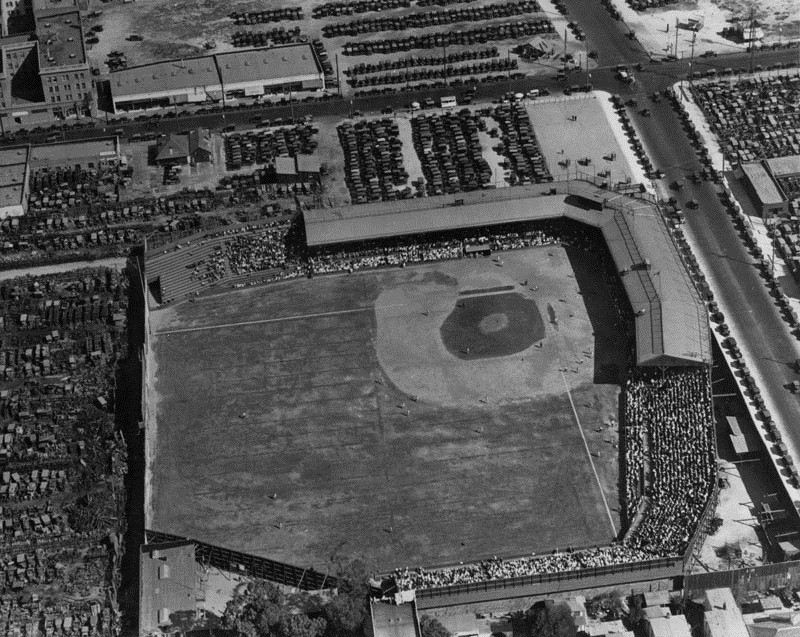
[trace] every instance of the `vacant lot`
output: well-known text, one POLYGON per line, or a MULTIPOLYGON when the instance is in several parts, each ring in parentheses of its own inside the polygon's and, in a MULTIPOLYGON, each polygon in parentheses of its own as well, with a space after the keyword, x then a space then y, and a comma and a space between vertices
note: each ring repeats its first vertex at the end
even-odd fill
POLYGON ((502 261, 480 258, 377 272, 319 278, 213 296, 153 313, 153 399, 158 426, 149 428, 148 527, 326 571, 331 559, 359 555, 377 572, 403 565, 438 564, 607 542, 618 529, 616 427, 607 422, 617 415, 618 386, 593 384, 596 377, 607 378, 626 348, 615 338, 607 303, 596 302, 609 295, 598 275, 600 261, 588 252, 543 248, 502 254, 502 261), (613 529, 589 460, 593 460, 611 510, 613 529), (514 325, 536 330, 530 339, 514 338, 514 325), (583 446, 575 412, 586 435, 591 457, 583 446), (604 358, 596 361, 594 331, 604 358), (462 354, 474 345, 481 356, 462 354), (459 324, 469 336, 457 336, 459 324), (573 270, 584 289, 580 295, 573 270))

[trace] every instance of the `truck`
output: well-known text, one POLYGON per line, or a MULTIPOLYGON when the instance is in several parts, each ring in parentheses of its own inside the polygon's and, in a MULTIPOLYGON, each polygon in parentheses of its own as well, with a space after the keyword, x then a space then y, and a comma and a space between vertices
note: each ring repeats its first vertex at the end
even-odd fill
POLYGON ((441 105, 441 108, 445 109, 449 109, 457 107, 457 101, 455 96, 443 96, 440 101, 441 105))
POLYGON ((620 70, 617 75, 620 80, 624 83, 629 84, 634 81, 632 75, 630 75, 628 71, 624 70, 620 70))

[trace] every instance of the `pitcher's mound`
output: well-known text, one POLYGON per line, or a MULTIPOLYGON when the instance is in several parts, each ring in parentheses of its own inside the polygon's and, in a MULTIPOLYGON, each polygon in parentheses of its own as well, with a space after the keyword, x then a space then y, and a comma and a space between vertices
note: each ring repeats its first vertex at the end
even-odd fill
POLYGON ((454 308, 441 326, 441 335, 442 341, 449 352, 459 358, 466 360, 506 356, 523 351, 544 337, 545 329, 541 315, 535 302, 516 293, 485 295, 458 299, 454 308))

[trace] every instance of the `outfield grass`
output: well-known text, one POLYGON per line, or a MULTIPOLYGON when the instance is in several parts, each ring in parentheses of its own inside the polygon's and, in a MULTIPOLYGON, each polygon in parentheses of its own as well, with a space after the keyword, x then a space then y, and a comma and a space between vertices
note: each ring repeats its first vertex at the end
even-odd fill
MULTIPOLYGON (((617 412, 618 386, 594 384, 596 369, 607 364, 592 357, 597 315, 590 321, 565 252, 557 247, 504 254, 502 267, 488 259, 458 261, 380 272, 302 280, 218 295, 152 313, 156 369, 157 429, 153 429, 149 527, 324 571, 333 558, 358 556, 377 572, 399 566, 453 563, 495 555, 507 556, 608 542, 613 533, 565 388, 569 387, 610 507, 617 509, 616 429, 603 423, 617 412), (490 357, 482 343, 481 358, 457 357, 441 342, 440 327, 467 297, 470 312, 480 307, 487 320, 471 319, 470 328, 489 336, 507 333, 518 320, 542 330, 527 350, 508 346, 508 337, 497 341, 513 354, 490 357), (458 292, 511 285, 517 292, 465 297, 458 292), (530 306, 538 309, 539 319, 513 316, 530 306), (558 314, 558 324, 548 321, 548 304, 558 314), (508 313, 508 298, 523 297, 508 313)), ((597 271, 585 254, 586 272, 597 271)))

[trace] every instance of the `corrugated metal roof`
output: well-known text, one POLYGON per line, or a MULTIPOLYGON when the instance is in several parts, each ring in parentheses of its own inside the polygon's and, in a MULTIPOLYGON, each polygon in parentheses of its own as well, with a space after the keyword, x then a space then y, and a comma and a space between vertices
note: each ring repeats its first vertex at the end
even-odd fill
POLYGON ((772 177, 761 162, 742 163, 741 169, 751 184, 756 193, 760 203, 767 205, 778 204, 782 203, 784 199, 783 195, 772 177))

